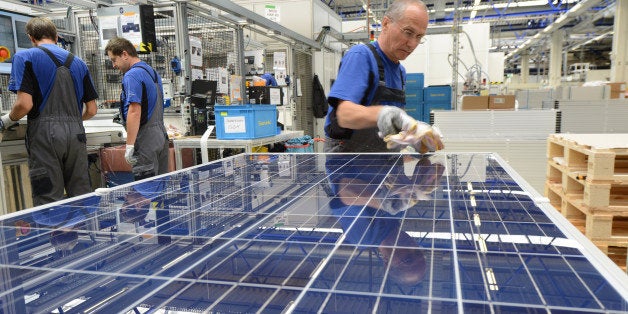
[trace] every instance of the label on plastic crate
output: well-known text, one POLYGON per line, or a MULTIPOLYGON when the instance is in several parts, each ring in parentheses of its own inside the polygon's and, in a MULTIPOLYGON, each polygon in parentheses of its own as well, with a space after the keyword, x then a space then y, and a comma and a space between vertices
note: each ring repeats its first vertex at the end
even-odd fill
POLYGON ((245 117, 243 116, 237 116, 233 117, 224 117, 224 127, 225 133, 246 133, 246 124, 245 117))

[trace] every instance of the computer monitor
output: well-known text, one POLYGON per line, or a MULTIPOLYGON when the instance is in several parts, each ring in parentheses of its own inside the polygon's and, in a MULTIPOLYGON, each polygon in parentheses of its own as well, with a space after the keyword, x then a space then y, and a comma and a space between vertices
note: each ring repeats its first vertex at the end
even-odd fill
POLYGON ((216 90, 218 85, 216 81, 202 80, 193 80, 192 83, 192 101, 195 106, 203 106, 203 107, 212 106, 216 103, 216 90), (202 101, 204 99, 205 104, 203 105, 202 101))

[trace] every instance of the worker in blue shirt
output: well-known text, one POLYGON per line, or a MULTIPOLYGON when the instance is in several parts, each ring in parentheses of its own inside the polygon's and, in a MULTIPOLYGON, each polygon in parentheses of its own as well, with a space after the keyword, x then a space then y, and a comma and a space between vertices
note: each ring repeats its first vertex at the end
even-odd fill
POLYGON ((278 84, 273 74, 269 73, 264 73, 264 74, 260 76, 260 77, 266 81, 266 86, 278 86, 278 84))
POLYGON ((388 8, 382 21, 382 29, 377 41, 370 44, 353 46, 342 58, 337 77, 331 88, 328 99, 330 105, 325 124, 326 141, 325 152, 381 152, 389 151, 384 139, 401 131, 412 132, 417 131, 418 136, 413 139, 413 145, 419 150, 422 144, 428 146, 422 149, 433 151, 441 147, 440 134, 431 135, 425 143, 423 136, 433 129, 428 125, 417 121, 404 112, 405 98, 404 85, 406 73, 400 61, 406 59, 421 42, 426 33, 428 22, 428 13, 425 4, 419 0, 396 0, 388 8))
POLYGON ((131 165, 135 180, 141 179, 168 172, 168 151, 169 143, 163 120, 163 90, 161 78, 154 69, 139 58, 136 49, 131 42, 123 38, 116 37, 109 40, 105 50, 113 64, 114 68, 118 69, 123 73, 120 112, 127 133, 125 159, 131 165))
POLYGON ((49 18, 37 17, 28 21, 25 30, 35 48, 18 51, 13 58, 11 74, 8 89, 17 94, 17 98, 10 112, 0 118, 0 129, 9 128, 24 116, 28 115, 27 123, 26 146, 28 157, 29 173, 32 189, 33 204, 37 206, 62 199, 65 191, 69 197, 80 195, 92 191, 88 170, 88 162, 85 131, 82 121, 92 117, 97 113, 96 100, 98 96, 86 64, 82 60, 56 45, 58 39, 57 30, 53 22, 49 18))

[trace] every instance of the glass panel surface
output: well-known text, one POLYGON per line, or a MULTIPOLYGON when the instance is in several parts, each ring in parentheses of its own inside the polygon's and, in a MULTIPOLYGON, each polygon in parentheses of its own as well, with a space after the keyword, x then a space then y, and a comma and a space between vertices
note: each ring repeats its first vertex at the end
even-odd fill
POLYGON ((344 313, 463 312, 476 313, 557 313, 627 311, 628 279, 615 271, 600 251, 591 251, 565 230, 564 221, 556 218, 547 202, 525 186, 501 160, 492 154, 426 154, 243 154, 99 192, 0 217, 0 313, 57 312, 141 313, 160 310, 185 312, 344 313))

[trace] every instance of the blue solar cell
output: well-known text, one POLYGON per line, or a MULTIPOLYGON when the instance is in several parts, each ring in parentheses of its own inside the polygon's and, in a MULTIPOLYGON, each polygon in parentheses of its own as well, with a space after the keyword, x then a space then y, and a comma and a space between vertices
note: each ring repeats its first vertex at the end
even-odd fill
POLYGON ((628 278, 570 225, 535 191, 527 191, 511 175, 512 171, 501 159, 490 154, 438 154, 431 156, 404 154, 244 154, 53 204, 0 217, 0 308, 2 313, 50 312, 63 307, 64 311, 115 313, 152 311, 302 313, 415 313, 419 312, 516 313, 559 313, 623 311, 628 310, 628 278))

